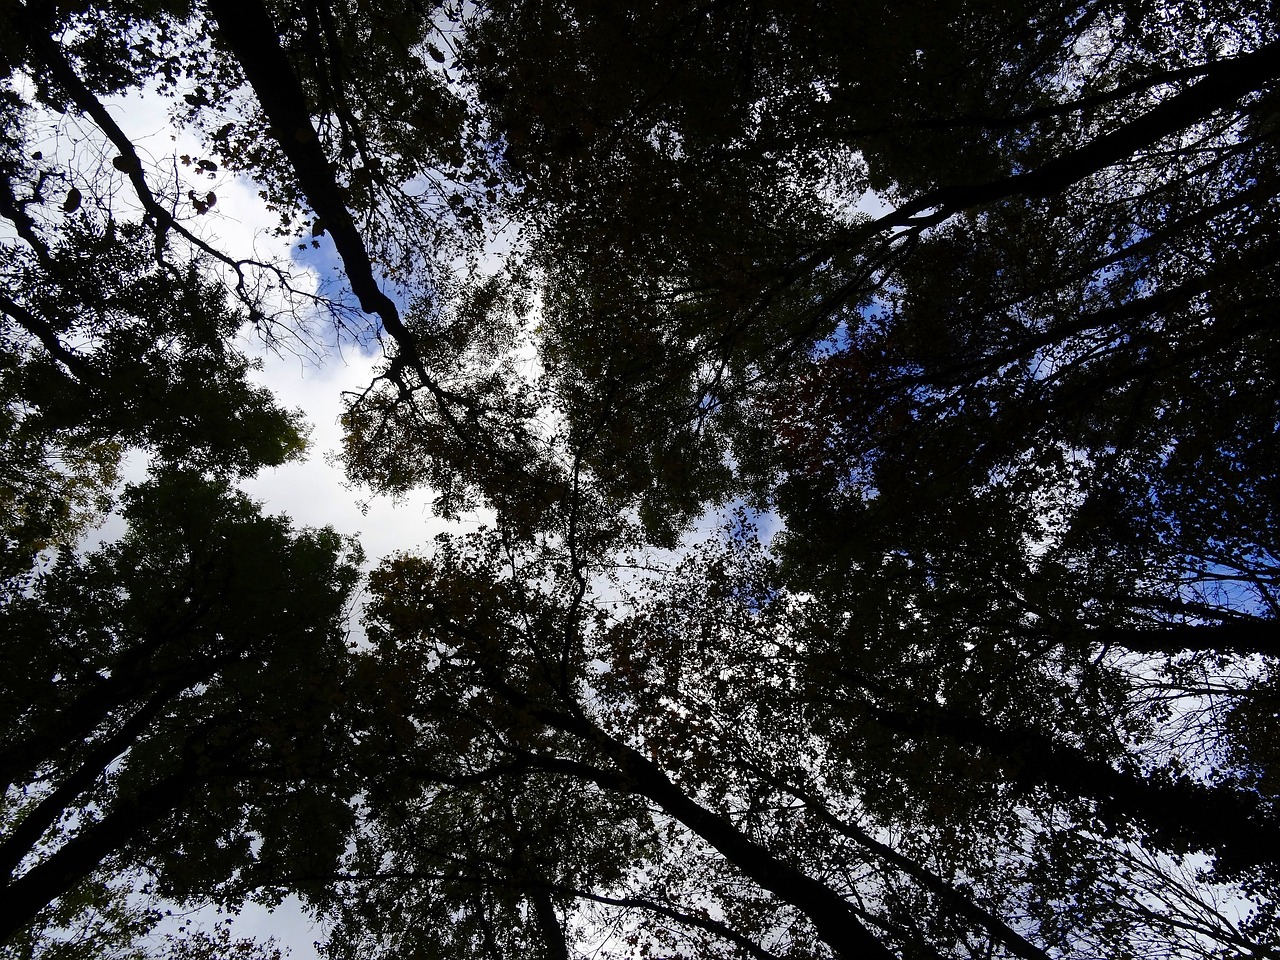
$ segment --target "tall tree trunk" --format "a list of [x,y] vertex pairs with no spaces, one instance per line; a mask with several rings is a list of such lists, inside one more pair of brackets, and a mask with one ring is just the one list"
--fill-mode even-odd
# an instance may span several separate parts
[[1191,87],[1156,105],[1148,112],[1074,150],[1051,159],[1035,169],[982,185],[951,185],[937,188],[875,221],[868,227],[877,231],[898,226],[925,226],[941,222],[962,210],[1016,196],[1050,196],[1170,136],[1210,117],[1216,112],[1236,105],[1240,100],[1280,75],[1280,42],[1273,42],[1242,56],[1225,59],[1206,69],[1202,78]]
[[750,839],[726,818],[700,804],[669,779],[664,771],[640,752],[621,743],[582,717],[534,708],[541,719],[583,740],[610,761],[613,769],[604,769],[588,763],[532,756],[531,761],[549,771],[569,773],[588,779],[607,789],[625,791],[643,796],[698,835],[748,878],[783,901],[793,906],[810,920],[819,937],[842,958],[897,959],[864,924],[847,901],[834,890],[779,858],[774,852]]
[[1066,746],[1041,733],[999,726],[985,718],[922,703],[894,706],[869,705],[869,715],[889,729],[923,739],[943,738],[976,746],[997,758],[1013,781],[1047,787],[1065,796],[1092,799],[1101,815],[1113,821],[1131,820],[1141,824],[1157,844],[1174,851],[1198,850],[1213,853],[1227,870],[1261,866],[1275,869],[1280,845],[1280,826],[1264,812],[1253,797],[1231,789],[1203,785],[1186,778],[1163,782],[1122,771],[1076,747]]
[[198,783],[194,763],[186,762],[180,770],[159,780],[134,797],[121,799],[102,820],[85,828],[50,856],[14,881],[0,885],[0,901],[5,907],[0,913],[0,944],[29,925],[46,906],[72,890],[94,872],[107,857],[122,849],[154,826],[165,816],[184,802]]
[[547,886],[533,885],[526,895],[533,909],[538,927],[543,943],[547,960],[569,960],[569,952],[562,923],[557,915]]
[[346,205],[333,168],[323,150],[308,110],[305,93],[279,41],[280,34],[265,7],[256,0],[210,0],[209,8],[218,21],[219,35],[239,62],[271,126],[273,137],[290,163],[304,196],[331,236],[352,289],[364,311],[377,315],[388,334],[394,339],[403,356],[416,359],[416,348],[412,337],[402,323],[396,304],[378,287],[369,252]]
[[1111,627],[1079,632],[1075,637],[1098,644],[1116,645],[1135,652],[1176,654],[1190,652],[1232,653],[1242,655],[1259,654],[1280,658],[1280,625],[1273,621],[1251,619],[1208,625],[1173,625],[1152,629]]

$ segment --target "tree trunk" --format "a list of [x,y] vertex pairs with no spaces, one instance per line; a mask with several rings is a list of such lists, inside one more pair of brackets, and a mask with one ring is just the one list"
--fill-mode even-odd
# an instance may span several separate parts
[[870,706],[870,715],[891,730],[922,739],[945,738],[979,747],[999,759],[1013,781],[1046,786],[1066,797],[1081,797],[1094,801],[1100,814],[1114,821],[1131,820],[1142,824],[1157,845],[1178,852],[1194,849],[1213,853],[1227,870],[1251,867],[1275,867],[1280,849],[1280,827],[1262,811],[1254,798],[1230,789],[1205,786],[1185,777],[1164,783],[1120,771],[1080,749],[1063,745],[1035,731],[1002,728],[984,718],[925,704],[911,704],[910,708]]
[[635,749],[626,746],[586,720],[556,711],[538,711],[544,720],[596,747],[615,767],[609,771],[586,763],[534,757],[532,762],[550,771],[571,773],[589,779],[608,790],[622,790],[644,796],[707,842],[749,879],[800,911],[811,921],[819,937],[842,958],[897,959],[860,920],[849,903],[834,890],[777,857],[772,851],[750,839],[726,818],[699,804],[668,778],[660,768]]

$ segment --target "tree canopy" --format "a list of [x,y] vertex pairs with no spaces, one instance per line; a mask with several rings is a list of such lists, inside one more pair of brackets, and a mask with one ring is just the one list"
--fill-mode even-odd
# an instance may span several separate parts
[[[142,955],[151,919],[129,885],[184,904],[301,897],[326,930],[326,957],[1086,958],[1280,956],[1280,786],[1274,766],[1280,734],[1280,362],[1274,300],[1280,285],[1280,23],[1270,6],[1227,2],[652,2],[390,3],[383,0],[112,0],[94,5],[15,0],[0,7],[0,620],[0,844],[5,956]],[[342,466],[367,492],[430,496],[441,518],[490,517],[363,569],[358,543],[267,514],[236,485],[306,452],[306,422],[254,381],[243,338],[321,358],[335,343],[382,351],[373,382],[344,398]],[[250,182],[292,257],[236,248],[215,229],[222,175]],[[120,105],[157,98],[194,152],[160,156],[130,139]],[[192,957],[239,950],[224,932],[162,947]],[[114,510],[126,532],[94,546],[87,534]],[[315,251],[340,267],[338,284],[307,278]],[[146,479],[121,484],[128,455],[146,459]]]

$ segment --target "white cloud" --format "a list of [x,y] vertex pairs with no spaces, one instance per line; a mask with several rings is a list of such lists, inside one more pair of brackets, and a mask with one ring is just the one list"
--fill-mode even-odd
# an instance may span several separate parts
[[[370,560],[428,543],[446,525],[431,514],[429,493],[397,503],[386,497],[370,498],[346,487],[341,470],[328,459],[341,446],[341,398],[344,391],[359,391],[370,383],[381,357],[364,354],[354,347],[307,360],[269,352],[251,335],[241,339],[240,348],[264,363],[253,378],[271,390],[286,408],[301,408],[312,427],[311,447],[304,461],[265,471],[243,487],[271,513],[286,513],[300,526],[332,526],[343,534],[359,534]],[[217,204],[205,215],[193,218],[180,202],[179,216],[194,233],[236,258],[250,256],[287,267],[297,288],[310,293],[318,288],[320,280],[313,268],[293,259],[293,242],[274,233],[276,221],[259,196],[257,184],[245,177],[217,174],[212,180],[176,159],[184,155],[198,158],[205,154],[197,138],[170,125],[170,101],[151,92],[112,100],[108,107],[146,162],[159,187],[161,178],[170,178],[164,193],[171,193],[179,183],[202,194],[212,189],[217,195]],[[317,330],[328,321],[316,319]]]
[[311,445],[305,460],[266,471],[243,485],[248,494],[264,502],[268,512],[286,513],[300,526],[332,526],[342,534],[358,534],[371,561],[399,550],[410,550],[425,544],[449,526],[431,513],[429,492],[397,502],[389,497],[369,497],[367,493],[348,488],[341,467],[330,462],[330,456],[340,450],[342,437],[340,422],[343,392],[363,390],[372,380],[380,358],[349,351],[342,356],[330,355],[320,367],[293,357],[266,356],[255,378],[273,391],[281,404],[289,408],[301,408],[312,426]]

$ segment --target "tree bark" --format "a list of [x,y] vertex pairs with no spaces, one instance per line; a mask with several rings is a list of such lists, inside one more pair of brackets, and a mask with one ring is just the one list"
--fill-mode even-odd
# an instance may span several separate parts
[[1210,652],[1246,655],[1257,654],[1280,658],[1280,625],[1274,621],[1250,619],[1209,625],[1174,625],[1153,629],[1112,627],[1083,631],[1076,635],[1080,639],[1097,644],[1116,645],[1135,652],[1176,654],[1190,652]]
[[823,823],[912,878],[956,913],[985,930],[1013,954],[1026,960],[1050,960],[1047,954],[1001,920],[922,865],[833,814],[827,807],[805,791],[787,782],[756,771],[762,780],[796,797]]
[[122,849],[183,803],[198,782],[193,763],[188,762],[178,771],[160,780],[140,793],[137,797],[118,804],[100,821],[84,829],[45,860],[12,882],[0,885],[0,900],[5,906],[0,913],[0,944],[28,925],[51,902],[67,893],[93,873],[107,857]]
[[88,740],[94,730],[115,710],[174,684],[190,686],[205,680],[222,667],[236,659],[239,651],[232,651],[216,658],[206,658],[185,664],[181,670],[164,674],[143,672],[146,662],[165,645],[181,643],[188,635],[180,626],[176,633],[154,634],[126,650],[110,665],[109,676],[94,683],[57,710],[56,715],[37,725],[28,733],[15,738],[0,751],[0,783],[10,784],[25,777],[56,750],[67,744]]
[[527,896],[533,908],[537,925],[541,936],[548,960],[569,960],[569,952],[561,922],[557,915],[548,888],[540,885],[532,885],[528,891]]
[[304,196],[328,231],[341,258],[350,285],[365,313],[376,314],[405,357],[417,357],[413,338],[403,324],[395,303],[381,290],[375,278],[370,255],[346,205],[333,168],[324,153],[310,115],[303,89],[279,41],[279,33],[266,8],[255,0],[210,0],[208,7],[218,22],[219,36],[236,57],[271,126],[273,136],[292,167]]
[[1276,868],[1280,846],[1280,826],[1264,813],[1254,798],[1238,791],[1201,785],[1185,777],[1167,782],[1159,782],[1121,771],[1077,748],[1066,746],[1039,732],[998,727],[988,719],[926,704],[892,707],[869,705],[870,716],[889,729],[909,736],[932,739],[940,737],[975,746],[998,758],[1014,781],[1048,787],[1064,796],[1092,799],[1100,813],[1112,821],[1129,820],[1142,824],[1154,842],[1167,849],[1182,852],[1191,849],[1212,852],[1227,870],[1256,867]]
[[[1220,61],[1191,87],[1161,103],[1143,115],[1077,149],[1057,157],[1028,172],[981,185],[953,185],[937,188],[873,222],[867,229],[876,232],[897,226],[923,227],[943,221],[963,209],[1017,196],[1048,197],[1126,158],[1164,138],[1212,116],[1215,112],[1238,103],[1242,98],[1280,76],[1280,42],[1273,42],[1245,55]],[[935,211],[917,220],[917,215],[931,210]]]
[[569,717],[557,711],[538,711],[545,720],[596,748],[613,764],[613,769],[603,769],[581,761],[531,756],[532,763],[551,772],[569,773],[587,779],[606,789],[619,790],[644,796],[707,842],[749,879],[800,911],[810,920],[819,936],[839,957],[896,960],[895,956],[872,934],[855,914],[851,905],[831,888],[778,858],[772,851],[747,837],[724,817],[704,807],[673,783],[655,763],[583,719]]
[[37,845],[42,837],[71,809],[77,797],[91,787],[115,759],[129,749],[150,724],[178,694],[190,685],[184,682],[160,689],[114,732],[99,742],[90,745],[90,750],[78,766],[50,793],[26,813],[0,845],[0,875],[8,876]]

